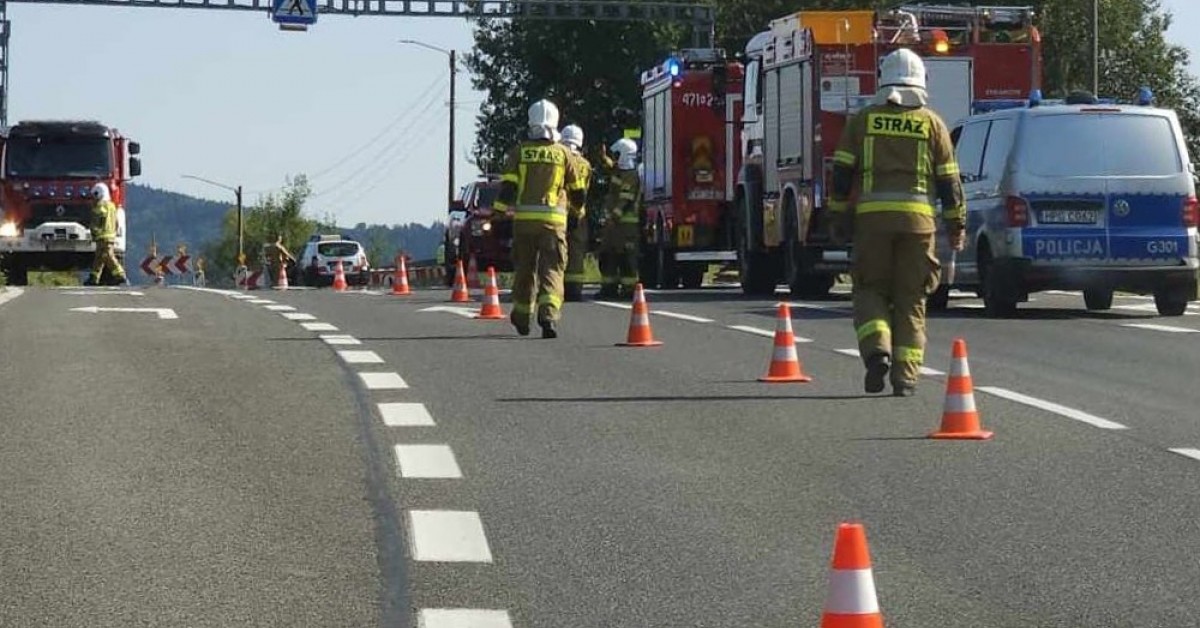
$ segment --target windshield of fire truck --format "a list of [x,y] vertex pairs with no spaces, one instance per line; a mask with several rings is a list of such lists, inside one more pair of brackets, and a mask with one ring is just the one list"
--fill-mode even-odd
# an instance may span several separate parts
[[8,177],[25,178],[88,177],[109,177],[112,173],[112,157],[108,140],[100,138],[60,137],[13,137],[8,139],[5,152],[5,171]]

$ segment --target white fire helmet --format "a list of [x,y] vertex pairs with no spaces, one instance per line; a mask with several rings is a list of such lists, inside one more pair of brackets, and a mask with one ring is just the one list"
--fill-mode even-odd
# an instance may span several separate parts
[[609,150],[617,155],[617,167],[622,170],[632,170],[637,166],[636,161],[638,149],[637,145],[632,139],[624,138],[613,143]]
[[110,192],[108,186],[103,183],[96,183],[91,189],[91,194],[94,199],[98,201],[107,201],[111,200]]
[[557,107],[550,101],[544,99],[532,104],[528,110],[528,125],[529,136],[533,139],[550,139],[558,142],[559,134],[557,130],[559,120],[559,112]]
[[582,149],[584,142],[584,134],[582,129],[576,125],[569,125],[562,130],[562,143],[571,148],[574,152],[578,152]]
[[880,63],[879,82],[880,88],[889,87],[908,87],[926,89],[926,70],[924,62],[917,54],[906,48],[902,48],[886,55]]

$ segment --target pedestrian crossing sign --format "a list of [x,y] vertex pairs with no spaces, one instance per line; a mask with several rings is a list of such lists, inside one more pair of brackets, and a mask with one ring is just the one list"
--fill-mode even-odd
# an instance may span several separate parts
[[315,24],[317,17],[317,11],[316,0],[273,0],[272,20],[282,26],[293,26],[300,25],[305,26]]

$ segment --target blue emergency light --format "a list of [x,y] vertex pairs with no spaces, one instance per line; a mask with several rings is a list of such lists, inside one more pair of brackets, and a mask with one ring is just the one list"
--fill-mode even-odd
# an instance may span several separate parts
[[1140,106],[1151,106],[1154,101],[1154,96],[1152,91],[1148,86],[1144,86],[1139,89],[1136,103]]
[[664,65],[668,74],[672,77],[678,77],[681,72],[681,62],[674,57],[670,57],[665,61]]

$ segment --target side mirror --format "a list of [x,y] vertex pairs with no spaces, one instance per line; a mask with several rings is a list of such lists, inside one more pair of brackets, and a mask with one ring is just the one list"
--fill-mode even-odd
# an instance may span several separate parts
[[140,154],[140,145],[138,142],[130,141],[128,144],[128,150],[130,155],[136,155]]
[[136,158],[130,158],[129,169],[129,177],[135,177],[140,176],[142,172],[141,163],[140,159]]

